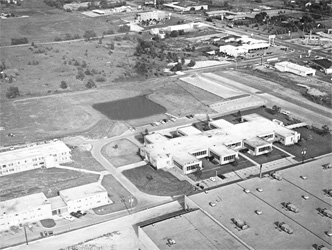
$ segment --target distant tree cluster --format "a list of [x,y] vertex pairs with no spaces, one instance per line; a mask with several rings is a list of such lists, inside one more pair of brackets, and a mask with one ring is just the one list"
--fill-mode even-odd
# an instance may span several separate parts
[[98,36],[96,34],[93,30],[88,30],[87,32],[86,30],[83,36],[86,40],[89,40]]
[[17,97],[20,96],[19,90],[18,87],[13,87],[13,86],[9,88],[8,88],[6,93],[6,97],[9,99],[12,99]]
[[128,25],[122,25],[120,26],[119,27],[118,32],[122,33],[127,32],[131,31],[130,30],[130,26]]
[[11,41],[11,45],[27,44],[29,43],[27,38],[25,37],[21,38],[12,38]]

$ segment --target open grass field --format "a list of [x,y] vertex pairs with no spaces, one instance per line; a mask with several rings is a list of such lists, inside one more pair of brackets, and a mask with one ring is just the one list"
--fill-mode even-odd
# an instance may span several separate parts
[[179,195],[186,194],[192,190],[192,186],[186,181],[181,181],[175,177],[171,173],[161,170],[154,170],[150,165],[145,165],[145,166],[123,171],[123,174],[141,191],[152,195],[167,196],[174,196]]
[[90,151],[78,148],[75,148],[71,150],[71,153],[73,162],[64,164],[66,166],[74,167],[80,169],[85,169],[95,171],[103,171],[106,169],[96,160],[92,156]]
[[56,36],[63,37],[66,33],[73,34],[78,34],[82,37],[85,31],[90,30],[94,30],[97,35],[102,35],[103,31],[111,29],[118,30],[118,26],[120,19],[123,15],[115,15],[104,17],[90,18],[83,15],[78,12],[69,13],[46,5],[43,1],[37,0],[24,0],[20,6],[11,5],[10,9],[2,5],[2,12],[8,12],[13,13],[18,16],[29,16],[24,18],[11,18],[3,20],[0,20],[1,29],[0,42],[1,45],[10,45],[11,38],[16,38],[27,37],[30,43],[33,41],[36,42],[52,42]]
[[87,184],[97,181],[99,177],[98,175],[83,173],[83,172],[67,170],[63,169],[51,168],[49,169],[38,169],[0,177],[1,188],[0,193],[0,201],[11,199],[36,193],[43,192],[48,198],[57,196],[59,191],[65,189]]
[[127,139],[124,139],[113,142],[112,142],[106,145],[102,148],[102,153],[105,158],[112,163],[113,166],[118,167],[130,164],[141,161],[142,160],[140,156],[138,154],[139,148],[134,144],[128,140]]
[[134,201],[133,201],[132,205],[133,209],[137,204],[137,201],[135,197],[133,197],[129,191],[123,187],[121,183],[120,183],[111,175],[105,175],[102,181],[102,186],[107,190],[109,198],[111,199],[113,203],[108,205],[103,206],[93,209],[94,212],[98,215],[106,214],[123,210],[130,209],[130,207],[129,198],[132,197]]

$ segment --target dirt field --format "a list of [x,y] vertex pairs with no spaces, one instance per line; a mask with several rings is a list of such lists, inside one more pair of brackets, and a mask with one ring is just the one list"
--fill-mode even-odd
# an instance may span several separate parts
[[51,168],[42,170],[43,169],[32,170],[15,174],[0,177],[1,187],[0,197],[0,201],[11,199],[23,196],[40,192],[44,192],[44,193],[48,198],[57,196],[59,191],[61,190],[83,185],[97,181],[99,177],[98,175],[83,173],[83,172],[67,170],[63,169]]
[[107,158],[115,167],[118,167],[130,164],[141,161],[141,157],[139,157],[138,152],[139,148],[134,144],[128,140],[127,139],[124,139],[110,143],[103,147],[102,152],[103,156]]

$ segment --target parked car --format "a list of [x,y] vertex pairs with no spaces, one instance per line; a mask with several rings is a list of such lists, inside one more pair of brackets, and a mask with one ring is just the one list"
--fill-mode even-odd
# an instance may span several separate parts
[[171,120],[169,121],[175,122],[177,119],[173,117],[169,119]]
[[330,190],[327,190],[326,194],[330,196],[331,198],[332,196],[332,189],[328,189]]
[[262,211],[261,210],[257,210],[254,212],[258,215],[261,215],[262,213]]
[[278,172],[272,172],[271,175],[271,177],[277,180],[281,181],[282,179],[282,177],[280,173]]
[[258,193],[259,192],[263,192],[263,189],[261,188],[257,188]]
[[331,163],[329,164],[325,164],[323,165],[323,169],[331,169],[332,168],[332,164]]
[[235,219],[233,221],[236,226],[242,230],[244,230],[248,228],[250,227],[246,224],[247,223],[241,220]]
[[303,195],[302,198],[306,200],[310,199],[309,198],[309,196],[307,195]]
[[88,213],[84,212],[80,211],[82,210],[78,210],[77,213],[83,216],[84,216]]
[[246,189],[242,190],[246,193],[250,193],[250,190]]
[[316,250],[329,250],[329,248],[328,248],[323,245],[316,245]]
[[321,210],[321,213],[325,216],[332,219],[332,211],[327,209],[328,208],[325,208]]
[[282,223],[278,223],[278,227],[283,231],[287,232],[289,234],[293,234],[293,230],[289,225],[284,222],[280,222]]
[[332,237],[332,231],[326,231],[325,234],[330,237]]
[[299,212],[299,208],[297,207],[293,204],[289,202],[285,204],[285,207],[290,211],[295,212],[293,213],[298,213]]
[[301,179],[306,180],[307,178],[307,176],[300,176]]
[[78,218],[82,217],[82,215],[78,213],[75,212],[71,212],[70,215],[76,218]]
[[69,215],[65,216],[64,215],[64,219],[65,219],[69,221],[74,221],[75,220],[74,217],[73,217]]
[[136,131],[136,128],[132,127],[130,127],[129,130],[132,131]]

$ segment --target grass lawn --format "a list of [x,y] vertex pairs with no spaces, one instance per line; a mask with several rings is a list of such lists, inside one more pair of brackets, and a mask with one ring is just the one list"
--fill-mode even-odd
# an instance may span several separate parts
[[188,175],[192,180],[197,181],[208,179],[211,177],[215,177],[217,173],[217,175],[221,175],[238,170],[246,168],[253,166],[253,164],[242,156],[239,156],[237,163],[231,163],[223,165],[216,165],[205,159],[201,160],[203,161],[203,169],[201,174],[198,172],[193,173]]
[[258,156],[254,156],[249,154],[250,153],[245,153],[245,155],[256,162],[260,164],[264,164],[265,163],[274,161],[280,159],[288,157],[289,155],[275,148],[273,148],[273,149],[270,153]]
[[141,191],[152,195],[167,196],[172,196],[185,194],[192,191],[192,187],[189,182],[185,181],[181,181],[175,177],[171,173],[161,170],[156,170],[149,165],[145,165],[145,166],[123,171],[123,174]]
[[73,162],[64,164],[65,166],[76,167],[74,168],[85,169],[95,171],[103,171],[105,170],[101,164],[96,160],[92,156],[90,151],[86,151],[78,148],[74,148],[76,149],[72,149],[71,153]]
[[305,159],[308,159],[322,155],[327,154],[332,152],[332,136],[331,134],[327,134],[323,136],[318,134],[311,130],[306,128],[299,128],[293,129],[301,134],[301,138],[304,139],[304,142],[290,146],[285,146],[279,143],[275,145],[294,155],[298,161],[302,160],[302,156],[301,152],[304,147],[306,152]]
[[102,181],[102,184],[106,189],[108,193],[109,198],[111,199],[113,203],[111,204],[99,207],[93,209],[94,212],[99,215],[111,213],[127,209],[131,209],[130,208],[129,198],[132,197],[134,200],[132,204],[132,208],[133,208],[137,205],[137,201],[135,197],[133,197],[130,192],[122,186],[122,184],[117,181],[112,175],[105,175]]
[[5,176],[0,177],[1,188],[0,193],[0,201],[11,199],[36,193],[43,192],[48,198],[57,196],[59,191],[65,189],[83,185],[94,182],[97,182],[99,175],[89,174],[77,171],[66,170],[64,169],[51,168],[47,169],[38,169]]
[[48,228],[53,228],[56,224],[54,220],[52,219],[43,219],[45,220],[40,220],[40,224],[41,223],[43,227]]
[[122,139],[117,141],[109,143],[102,148],[102,153],[105,158],[109,161],[116,167],[118,167],[138,162],[142,160],[141,158],[138,154],[139,148],[133,143],[126,139]]

